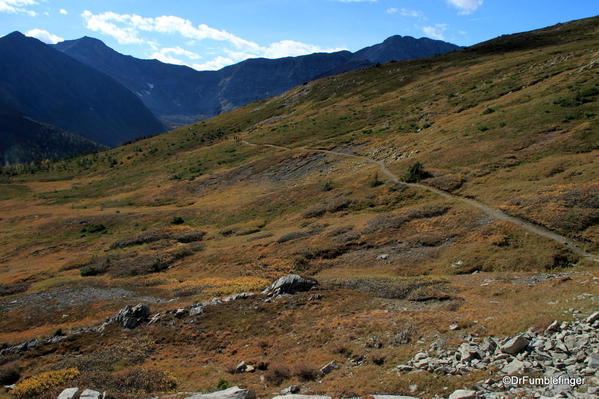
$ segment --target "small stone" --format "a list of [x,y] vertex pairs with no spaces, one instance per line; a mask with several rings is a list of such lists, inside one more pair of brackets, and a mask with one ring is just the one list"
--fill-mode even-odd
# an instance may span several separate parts
[[514,360],[505,366],[502,370],[504,372],[509,375],[512,375],[521,373],[524,369],[524,363],[519,360],[515,359]]
[[449,325],[449,330],[454,331],[458,330],[459,329],[459,325],[457,324],[453,324]]
[[206,394],[196,394],[188,397],[185,399],[255,399],[255,394],[251,391],[234,386],[225,390],[210,393]]
[[586,320],[586,322],[592,325],[595,321],[599,320],[599,311],[597,311],[590,315]]
[[595,353],[594,353],[589,356],[588,362],[587,364],[589,368],[599,369],[599,354]]
[[501,346],[502,352],[513,355],[515,355],[521,352],[529,345],[530,341],[522,336],[520,335],[509,340]]
[[560,323],[556,320],[555,320],[546,328],[545,333],[547,333],[556,332],[560,330]]
[[321,375],[326,375],[339,368],[339,366],[336,361],[332,361],[327,364],[328,365],[323,366],[320,370]]
[[378,255],[377,258],[379,260],[387,260],[389,258],[389,254],[380,254],[382,255]]
[[94,390],[88,389],[87,389],[83,391],[80,396],[79,399],[102,399],[103,397],[102,393],[99,392]]
[[204,307],[201,305],[195,305],[190,308],[189,315],[193,317],[201,314],[204,313]]
[[449,399],[476,399],[476,392],[471,390],[455,390],[449,397]]

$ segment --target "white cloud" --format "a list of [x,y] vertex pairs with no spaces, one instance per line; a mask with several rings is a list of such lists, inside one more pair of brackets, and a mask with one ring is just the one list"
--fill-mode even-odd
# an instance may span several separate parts
[[470,14],[483,5],[484,0],[447,0],[449,4],[455,7],[459,10],[459,14],[464,15]]
[[36,28],[28,31],[24,34],[27,36],[33,37],[38,39],[43,42],[49,44],[55,44],[64,40],[64,39],[45,30],[39,29]]
[[[300,55],[317,52],[328,52],[342,50],[342,48],[322,48],[318,46],[291,40],[284,40],[264,46],[237,36],[224,30],[216,29],[204,24],[195,25],[189,20],[176,16],[161,16],[153,18],[143,17],[138,15],[122,14],[111,12],[96,14],[86,10],[82,14],[88,29],[111,36],[121,44],[146,44],[151,46],[154,51],[153,57],[165,62],[188,65],[198,69],[218,69],[223,66],[232,64],[248,58],[260,57],[275,58]],[[200,64],[182,60],[175,56],[182,56],[190,60],[198,59],[190,55],[198,55],[178,47],[158,50],[157,44],[141,37],[144,32],[150,32],[171,35],[178,35],[194,43],[209,39],[223,43],[220,53],[213,59]]]
[[190,60],[197,60],[201,58],[200,55],[188,50],[182,48],[177,46],[173,48],[163,48],[158,51],[154,52],[150,57],[166,63],[181,65],[186,65],[186,62],[174,56],[182,56]]
[[425,16],[424,15],[421,11],[413,10],[402,8],[400,11],[399,9],[400,15],[408,17],[418,18],[422,18]]
[[423,31],[425,35],[431,38],[435,39],[444,40],[445,38],[444,33],[447,29],[448,28],[447,24],[436,24],[433,26],[426,26],[422,28]]
[[35,0],[0,0],[0,13],[9,13],[13,14],[20,13],[26,14],[30,16],[36,16],[37,14],[36,12],[29,9],[27,7],[36,5],[39,3]]
[[61,9],[60,8],[59,13],[63,15],[68,15],[68,11],[65,9]]
[[396,8],[390,8],[386,10],[386,13],[389,14],[394,14],[398,12],[399,10]]

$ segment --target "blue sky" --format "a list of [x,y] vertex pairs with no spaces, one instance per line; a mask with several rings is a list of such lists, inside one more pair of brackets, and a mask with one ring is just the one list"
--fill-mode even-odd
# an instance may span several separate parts
[[167,0],[0,0],[0,36],[18,30],[46,42],[53,42],[87,36],[99,38],[119,52],[142,58],[156,58],[166,62],[188,65],[200,70],[217,69],[249,58],[260,57],[274,58],[299,55],[320,51],[355,50],[377,43],[394,34],[440,39],[463,45],[470,45],[504,34],[524,31],[599,14],[599,0]]

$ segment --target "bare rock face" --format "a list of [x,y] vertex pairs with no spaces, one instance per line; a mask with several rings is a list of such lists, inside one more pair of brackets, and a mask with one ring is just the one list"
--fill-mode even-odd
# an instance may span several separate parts
[[224,390],[206,394],[196,394],[188,397],[185,399],[255,399],[255,395],[252,391],[235,386]]
[[277,296],[285,294],[294,294],[300,292],[308,291],[320,284],[316,280],[302,277],[302,276],[295,274],[289,274],[291,275],[284,276],[278,279],[269,286],[263,293],[269,296]]

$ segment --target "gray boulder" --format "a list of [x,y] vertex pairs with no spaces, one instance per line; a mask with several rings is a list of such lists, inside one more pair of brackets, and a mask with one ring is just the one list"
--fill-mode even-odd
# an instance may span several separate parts
[[79,391],[79,388],[75,388],[68,388],[64,390],[59,394],[58,399],[75,399],[76,396]]
[[515,355],[521,352],[529,345],[530,341],[526,338],[520,335],[517,336],[510,339],[501,346],[501,351],[508,354]]
[[235,386],[225,390],[204,394],[196,394],[188,397],[185,399],[255,399],[255,395],[252,391]]
[[120,310],[118,314],[110,319],[109,318],[109,322],[118,323],[121,327],[129,329],[135,329],[141,324],[148,321],[150,313],[150,309],[147,305],[139,304],[133,307],[128,305],[124,308]]
[[308,291],[320,284],[314,279],[305,278],[296,274],[290,274],[282,277],[273,282],[268,288],[263,291],[263,294],[270,296],[277,296],[285,294],[294,294],[299,292]]

